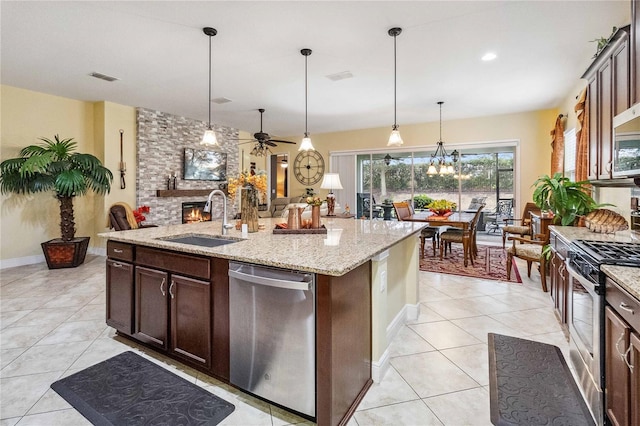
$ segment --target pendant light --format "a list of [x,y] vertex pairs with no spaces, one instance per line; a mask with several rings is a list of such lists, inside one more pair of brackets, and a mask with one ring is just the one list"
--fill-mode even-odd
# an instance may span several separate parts
[[209,37],[209,75],[208,98],[208,125],[201,142],[202,145],[215,146],[219,145],[213,128],[211,122],[211,95],[212,67],[211,50],[212,52],[211,43],[212,37],[217,34],[217,30],[208,26],[203,29],[204,34]]
[[[455,172],[453,164],[457,162],[459,154],[457,150],[453,151],[450,156],[446,152],[442,138],[442,107],[443,101],[439,101],[438,104],[440,108],[440,135],[439,140],[437,143],[437,148],[435,152],[431,157],[431,162],[426,173],[429,175],[434,175],[439,173],[440,175],[451,174]],[[436,168],[436,163],[438,164],[438,168]],[[448,161],[448,157],[452,158]]]
[[388,30],[388,34],[393,37],[394,41],[394,123],[392,127],[392,131],[389,138],[387,146],[401,146],[403,143],[400,133],[398,129],[397,120],[396,94],[397,88],[396,90],[397,71],[396,48],[396,37],[402,33],[402,28],[395,27]]
[[310,49],[306,48],[301,50],[301,54],[305,57],[305,129],[304,136],[299,147],[298,151],[305,151],[314,150],[311,140],[309,136],[308,127],[307,128],[308,122],[307,118],[308,114],[308,85],[307,78],[308,80],[307,61],[309,55],[310,57],[312,50]]

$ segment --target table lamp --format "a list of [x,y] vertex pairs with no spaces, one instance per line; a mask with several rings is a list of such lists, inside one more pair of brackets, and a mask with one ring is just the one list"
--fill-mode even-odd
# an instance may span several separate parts
[[329,193],[327,196],[327,203],[328,211],[327,216],[335,216],[334,212],[335,204],[335,196],[333,193],[333,189],[343,189],[340,180],[338,173],[326,173],[323,178],[321,189],[329,189]]

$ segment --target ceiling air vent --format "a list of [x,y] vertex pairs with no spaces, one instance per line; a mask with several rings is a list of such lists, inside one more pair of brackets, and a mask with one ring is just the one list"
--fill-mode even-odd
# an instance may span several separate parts
[[96,72],[93,72],[89,74],[91,76],[100,79],[110,82],[112,82],[120,79],[115,77],[100,73]]
[[223,104],[227,103],[232,102],[232,100],[224,97],[220,97],[218,98],[212,99],[212,102],[218,104]]
[[349,71],[345,71],[334,74],[325,76],[329,79],[333,81],[337,81],[345,79],[353,78],[353,74]]

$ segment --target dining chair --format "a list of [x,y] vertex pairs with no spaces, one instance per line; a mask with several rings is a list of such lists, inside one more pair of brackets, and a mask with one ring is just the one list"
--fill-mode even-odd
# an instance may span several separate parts
[[513,214],[513,198],[507,199],[499,199],[496,206],[495,210],[489,214],[485,215],[486,225],[485,229],[487,233],[492,232],[497,232],[504,224],[504,219],[512,218]]
[[531,220],[530,213],[540,213],[540,210],[534,202],[527,202],[524,207],[521,218],[507,218],[503,219],[505,225],[502,229],[502,236],[503,248],[505,248],[506,240],[508,234],[516,234],[523,238],[532,235]]
[[[449,229],[440,234],[440,260],[442,260],[444,252],[446,252],[447,247],[449,248],[449,252],[451,252],[451,244],[452,242],[463,244],[464,240],[464,233],[459,230],[451,230]],[[472,220],[469,228],[470,238],[470,246],[467,248],[471,264],[474,265],[473,260],[477,257],[476,230],[478,221],[484,206],[480,206],[476,212]]]
[[[530,239],[526,239],[521,237],[511,236],[507,239],[513,241],[513,245],[507,249],[507,258],[506,262],[507,280],[510,280],[513,261],[513,257],[521,258],[527,262],[527,274],[530,279],[531,276],[531,268],[533,261],[540,264],[539,270],[541,278],[541,285],[544,292],[547,292],[546,275],[546,256],[543,250],[544,246],[548,244],[549,240],[549,236],[545,234],[536,234]],[[515,244],[519,241],[522,244]]]
[[[424,253],[425,243],[426,239],[431,238],[432,240],[432,245],[433,255],[435,258],[436,252],[436,248],[438,232],[435,228],[426,227],[422,229],[420,236],[420,258],[424,258]],[[394,202],[393,205],[395,212],[397,220],[402,221],[406,218],[412,215],[412,209],[408,201],[403,201],[401,202]]]

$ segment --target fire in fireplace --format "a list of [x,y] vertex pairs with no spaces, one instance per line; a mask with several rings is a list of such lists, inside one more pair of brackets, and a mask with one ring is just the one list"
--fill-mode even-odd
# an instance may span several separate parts
[[182,203],[182,223],[194,223],[198,222],[211,221],[211,214],[203,211],[206,202],[189,202],[187,203]]

